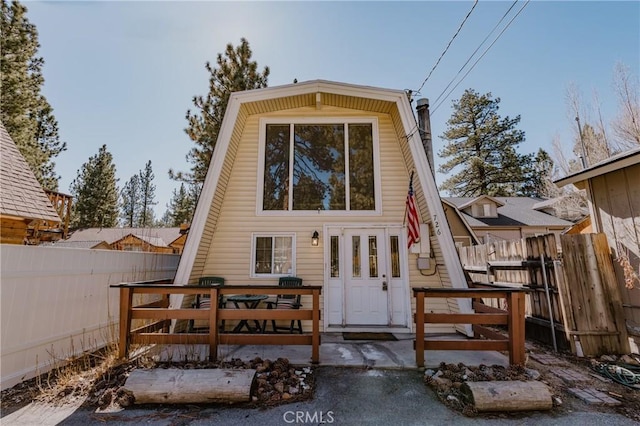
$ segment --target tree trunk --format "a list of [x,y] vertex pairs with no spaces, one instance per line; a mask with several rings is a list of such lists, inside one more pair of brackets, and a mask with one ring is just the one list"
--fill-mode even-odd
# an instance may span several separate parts
[[479,412],[496,411],[515,411],[548,410],[552,409],[552,397],[548,388],[544,383],[536,381],[484,381],[480,382],[468,382],[464,383],[461,389],[464,393],[471,397],[476,408]]
[[124,388],[132,393],[135,398],[135,404],[158,403],[201,403],[222,402],[226,403],[237,402],[245,402],[250,400],[252,391],[255,385],[255,370],[251,369],[197,369],[193,370],[173,369],[150,369],[148,370],[134,370],[127,379]]

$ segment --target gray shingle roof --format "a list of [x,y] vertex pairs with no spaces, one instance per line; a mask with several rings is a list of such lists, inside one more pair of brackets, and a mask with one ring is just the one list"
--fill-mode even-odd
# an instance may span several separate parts
[[[519,197],[492,197],[505,204],[497,208],[498,218],[476,218],[462,211],[463,216],[468,222],[471,227],[513,226],[534,226],[565,227],[572,226],[573,223],[534,209],[534,207],[544,200],[539,198]],[[443,197],[443,199],[448,201],[457,206],[463,206],[476,198],[471,197]]]
[[14,142],[1,122],[0,124],[0,214],[28,219],[40,219],[59,223],[61,220],[46,194]]
[[101,240],[99,241],[76,241],[58,240],[60,241],[53,242],[43,243],[39,245],[67,248],[74,248],[91,249],[101,244],[107,242]]
[[179,226],[170,228],[90,228],[75,230],[66,241],[84,241],[103,240],[111,244],[131,234],[152,244],[158,247],[165,247],[176,239],[181,235]]

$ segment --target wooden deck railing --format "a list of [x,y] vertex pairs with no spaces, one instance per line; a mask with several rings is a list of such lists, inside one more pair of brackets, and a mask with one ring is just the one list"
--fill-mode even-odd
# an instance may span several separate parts
[[[110,287],[120,289],[120,334],[119,357],[127,358],[130,344],[208,344],[210,360],[217,360],[218,344],[249,345],[312,345],[312,363],[319,363],[320,331],[320,313],[319,298],[322,286],[304,286],[296,288],[287,288],[276,285],[235,285],[203,287],[196,285],[173,285],[166,282],[155,282],[121,283]],[[218,300],[218,295],[246,295],[250,294],[283,295],[312,295],[311,307],[290,310],[268,309],[234,309],[218,308],[216,303],[212,303],[210,309],[169,309],[169,296],[178,294],[187,295],[208,294],[212,301]],[[227,333],[219,333],[219,324],[224,320],[257,320],[261,321],[280,320],[310,320],[312,324],[312,331],[299,334]],[[169,333],[169,326],[172,319],[181,320],[209,320],[209,333]],[[148,304],[136,306],[132,304],[134,294],[158,294],[162,296],[161,300]],[[157,320],[150,324],[131,330],[131,323],[133,319]]]
[[[416,299],[416,312],[415,316],[416,332],[415,348],[416,354],[416,363],[418,367],[424,367],[424,350],[487,350],[508,351],[510,363],[524,365],[525,359],[525,313],[524,308],[525,290],[517,288],[513,289],[461,289],[439,288],[414,288],[413,292]],[[425,298],[505,298],[507,302],[507,311],[495,308],[478,303],[473,303],[474,313],[467,314],[457,313],[425,313]],[[484,336],[484,339],[433,339],[425,340],[425,323],[442,324],[471,324],[476,337]],[[508,336],[488,328],[483,325],[506,325],[508,329]]]

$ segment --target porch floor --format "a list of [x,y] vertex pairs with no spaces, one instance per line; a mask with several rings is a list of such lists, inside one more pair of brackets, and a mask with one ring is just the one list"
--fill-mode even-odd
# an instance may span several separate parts
[[[344,340],[341,333],[321,333],[320,358],[320,365],[324,366],[417,369],[413,345],[415,334],[395,333],[396,341],[363,340]],[[281,357],[286,358],[294,365],[311,365],[311,347],[294,345],[228,345],[220,344],[218,350],[219,360],[228,360],[236,358],[246,361],[257,357],[273,360]],[[431,350],[425,352],[425,368],[437,368],[441,362],[452,363],[463,363],[468,366],[477,366],[481,364],[509,366],[508,355],[493,351],[457,351]],[[206,360],[208,356],[208,345],[165,345],[156,347],[151,354],[158,361]],[[459,338],[459,335],[451,334],[451,338]],[[447,338],[439,334],[438,338]]]

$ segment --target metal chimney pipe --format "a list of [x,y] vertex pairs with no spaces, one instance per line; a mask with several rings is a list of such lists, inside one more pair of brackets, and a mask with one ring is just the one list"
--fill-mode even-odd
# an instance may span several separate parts
[[433,175],[435,176],[435,167],[433,155],[432,138],[430,121],[429,102],[428,98],[418,99],[416,108],[420,135],[425,152]]

